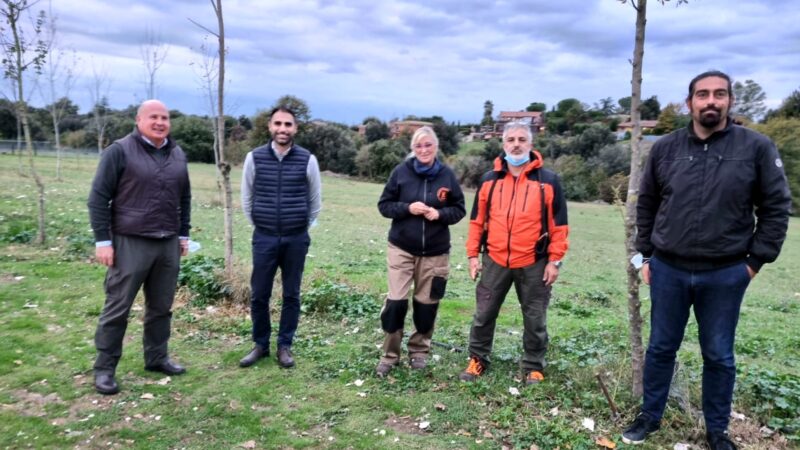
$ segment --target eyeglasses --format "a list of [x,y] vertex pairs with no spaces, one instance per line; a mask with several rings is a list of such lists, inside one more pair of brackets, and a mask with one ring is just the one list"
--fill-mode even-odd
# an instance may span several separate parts
[[418,143],[413,146],[414,149],[420,149],[424,148],[428,149],[429,148],[434,147],[434,144],[430,142],[425,142],[427,143]]

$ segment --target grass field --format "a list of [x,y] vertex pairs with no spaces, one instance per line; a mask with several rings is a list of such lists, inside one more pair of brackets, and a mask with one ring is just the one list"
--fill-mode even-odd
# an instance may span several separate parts
[[[17,157],[0,155],[0,387],[0,448],[255,448],[412,449],[485,448],[594,449],[603,437],[621,446],[620,428],[636,414],[639,403],[630,392],[622,217],[617,207],[595,204],[570,204],[571,245],[549,311],[550,348],[545,382],[530,389],[520,385],[516,362],[521,352],[521,314],[513,292],[506,302],[497,328],[492,368],[483,379],[468,385],[457,379],[468,355],[437,345],[430,368],[416,373],[405,364],[386,381],[373,377],[382,335],[377,314],[307,314],[302,317],[294,349],[298,367],[283,371],[272,357],[249,369],[239,369],[237,362],[251,347],[248,309],[221,305],[199,306],[183,294],[174,311],[170,353],[189,368],[188,374],[170,379],[144,371],[141,347],[142,299],[137,299],[126,337],[124,354],[116,373],[123,392],[110,398],[96,394],[92,388],[93,333],[103,302],[103,268],[90,261],[93,246],[85,204],[96,161],[88,158],[65,161],[63,182],[55,182],[53,158],[38,158],[37,166],[47,182],[48,243],[39,249],[27,243],[35,230],[35,191],[32,178],[19,175]],[[800,296],[797,269],[800,264],[800,222],[794,218],[779,262],[766,266],[750,286],[743,307],[736,346],[739,374],[731,430],[743,449],[797,448],[800,422]],[[304,283],[304,296],[335,286],[378,305],[385,291],[385,253],[388,223],[375,208],[382,186],[328,175],[323,177],[323,210],[313,234]],[[690,322],[663,427],[641,449],[672,448],[677,442],[704,449],[702,416],[699,410],[701,365],[694,324]],[[474,304],[474,284],[468,277],[464,247],[466,220],[453,229],[452,271],[433,339],[445,345],[465,348]],[[203,248],[188,258],[222,255],[222,217],[213,166],[190,165],[193,188],[193,237]],[[237,206],[235,213],[235,252],[242,280],[249,276],[250,228]],[[595,378],[600,373],[623,417],[615,420]],[[239,171],[234,170],[234,184],[238,200]],[[594,421],[593,431],[583,425],[586,418]],[[649,303],[644,298],[643,313],[648,314]]]

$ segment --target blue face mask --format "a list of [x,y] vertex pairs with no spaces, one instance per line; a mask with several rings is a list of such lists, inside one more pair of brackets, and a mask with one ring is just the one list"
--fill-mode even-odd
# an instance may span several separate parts
[[507,154],[505,155],[504,159],[511,165],[516,167],[521,166],[525,164],[530,161],[530,155],[528,152],[525,156],[518,159],[514,158]]

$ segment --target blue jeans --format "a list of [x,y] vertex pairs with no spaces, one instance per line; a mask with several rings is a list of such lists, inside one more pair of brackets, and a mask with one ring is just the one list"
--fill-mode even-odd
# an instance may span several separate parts
[[735,380],[734,339],[741,305],[750,277],[744,262],[720,269],[705,271],[688,271],[675,268],[653,257],[650,262],[651,284],[651,334],[644,365],[644,395],[642,413],[652,420],[659,421],[663,414],[667,401],[675,364],[676,354],[682,342],[690,310],[692,306],[698,326],[699,341],[703,359],[702,390],[702,403],[707,432],[725,431],[728,426]]
[[278,336],[278,347],[291,347],[298,323],[300,311],[300,290],[306,255],[311,241],[307,232],[289,236],[270,236],[255,230],[252,239],[253,269],[251,280],[251,316],[253,324],[252,336],[254,343],[268,350],[271,331],[270,312],[270,301],[276,269],[281,268],[283,298]]

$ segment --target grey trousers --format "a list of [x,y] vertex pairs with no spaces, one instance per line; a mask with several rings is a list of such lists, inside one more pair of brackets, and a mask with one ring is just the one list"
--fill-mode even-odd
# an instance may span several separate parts
[[483,268],[476,290],[476,309],[470,334],[469,350],[471,355],[475,355],[487,362],[492,351],[496,320],[509,289],[513,283],[522,309],[524,330],[523,335],[523,356],[519,365],[523,371],[543,370],[545,366],[545,355],[549,339],[546,326],[546,313],[550,298],[551,288],[545,285],[542,279],[547,262],[543,259],[529,266],[515,269],[508,269],[497,264],[485,255],[482,260]]
[[140,288],[144,286],[145,308],[143,341],[145,367],[160,365],[168,356],[167,344],[170,334],[172,308],[180,265],[180,249],[178,237],[163,239],[150,239],[138,237],[117,235],[113,239],[115,255],[114,265],[108,269],[104,283],[106,299],[95,334],[95,343],[98,354],[93,368],[96,374],[114,374],[118,362],[122,354],[123,340],[128,323],[129,312]]

